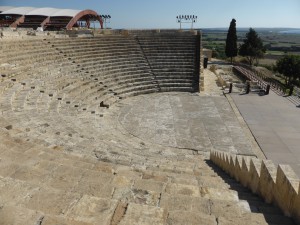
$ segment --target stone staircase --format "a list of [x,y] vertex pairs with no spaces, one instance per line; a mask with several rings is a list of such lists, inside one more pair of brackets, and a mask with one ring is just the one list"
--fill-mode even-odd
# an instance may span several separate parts
[[267,203],[271,203],[278,206],[283,211],[285,215],[292,217],[299,223],[300,207],[300,200],[299,191],[300,189],[299,178],[290,166],[280,164],[276,167],[271,160],[262,160],[254,157],[235,155],[218,151],[212,151],[210,155],[210,160],[221,168],[233,178],[240,182],[245,187],[249,188],[252,192],[257,194],[263,198]]
[[[154,35],[152,46],[149,36],[137,33],[138,37],[118,35],[100,36],[93,38],[53,38],[1,41],[0,74],[0,225],[10,225],[98,224],[112,225],[123,224],[211,224],[215,225],[240,224],[293,224],[292,220],[284,216],[277,208],[265,203],[257,196],[252,194],[212,164],[206,155],[190,149],[173,148],[149,143],[127,133],[119,123],[119,111],[124,103],[121,99],[131,96],[162,91],[195,91],[194,83],[195,73],[192,60],[196,53],[191,50],[195,39],[185,34],[168,41],[170,34]],[[175,59],[172,51],[181,52],[182,57],[178,55]],[[158,69],[165,64],[168,70]]]
[[[102,124],[102,117],[113,104],[127,97],[143,94],[147,94],[159,91],[194,91],[192,73],[178,75],[182,69],[179,64],[185,65],[186,61],[177,59],[175,68],[171,61],[175,59],[169,53],[183,49],[182,45],[189,45],[190,50],[195,43],[194,35],[180,35],[176,38],[168,42],[169,35],[152,35],[154,44],[158,46],[160,52],[166,52],[170,57],[164,62],[173,67],[178,76],[164,78],[155,75],[151,66],[155,66],[155,61],[160,67],[162,62],[156,61],[155,56],[150,64],[144,49],[149,49],[145,44],[137,43],[137,36],[111,35],[102,35],[92,38],[46,38],[19,40],[1,40],[0,70],[1,68],[0,96],[1,114],[9,121],[9,125],[21,131],[13,134],[15,136],[34,140],[45,146],[62,146],[74,152],[74,145],[91,139],[96,140],[97,129],[91,128],[88,132],[87,125]],[[195,52],[183,50],[181,54],[189,54],[189,61],[193,60]],[[119,135],[118,140],[127,143],[126,138]],[[151,42],[151,35],[142,36]],[[60,132],[67,127],[70,132]],[[192,70],[193,62],[188,67]],[[160,38],[163,44],[159,46]],[[132,147],[131,143],[128,148]]]
[[[171,38],[171,34],[129,36],[117,35],[107,35],[90,38],[50,38],[12,41],[2,40],[0,64],[2,78],[1,87],[2,92],[16,83],[22,83],[23,86],[40,89],[46,93],[48,88],[55,93],[48,93],[53,94],[61,92],[66,95],[62,89],[79,81],[87,81],[95,83],[93,89],[91,98],[97,98],[98,103],[103,102],[107,105],[111,105],[119,100],[130,96],[161,91],[185,91],[192,92],[197,91],[197,81],[199,74],[196,73],[195,62],[196,53],[195,49],[197,36],[189,34]],[[70,100],[83,92],[74,92],[75,96],[69,96]]]
[[138,34],[136,37],[137,42],[139,43],[146,58],[157,80],[162,91],[184,91],[193,92],[197,91],[199,86],[197,81],[199,76],[196,59],[197,51],[197,35],[192,35],[188,33],[177,34],[177,35],[165,33],[159,34]]
[[[127,162],[118,163],[112,159],[91,158],[81,155],[66,154],[57,149],[44,148],[36,144],[11,137],[8,131],[1,130],[0,171],[0,224],[121,224],[252,224],[293,224],[292,220],[283,216],[279,210],[265,203],[259,198],[248,191],[211,164],[205,156],[199,155],[187,155],[168,157],[155,156],[147,161],[147,157],[133,164],[134,156]],[[155,157],[155,163],[151,163]]]

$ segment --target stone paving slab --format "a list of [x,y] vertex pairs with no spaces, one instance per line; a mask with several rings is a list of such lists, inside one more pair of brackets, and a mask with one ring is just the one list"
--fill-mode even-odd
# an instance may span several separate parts
[[254,155],[251,145],[230,105],[225,96],[199,96],[198,94],[182,93],[173,93],[165,94],[154,94],[136,97],[127,100],[122,103],[126,105],[121,110],[119,118],[120,122],[127,131],[133,135],[145,141],[164,146],[207,152],[214,149],[246,155]]
[[245,95],[231,94],[231,96],[252,132],[257,141],[267,158],[272,160],[277,164],[290,164],[300,178],[300,109],[285,98],[277,95],[271,91],[269,95],[261,96],[254,94]]
[[222,87],[218,86],[218,79],[216,75],[211,71],[208,69],[204,69],[202,74],[200,75],[203,76],[204,82],[204,90],[202,91],[200,91],[200,95],[203,96],[222,96],[223,94]]

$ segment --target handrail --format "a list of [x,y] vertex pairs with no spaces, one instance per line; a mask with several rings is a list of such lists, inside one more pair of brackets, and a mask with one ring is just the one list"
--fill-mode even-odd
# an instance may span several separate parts
[[256,75],[254,72],[248,70],[241,66],[235,66],[232,68],[248,79],[257,83],[259,87],[263,89],[266,93],[267,91],[267,86],[269,85],[268,82],[264,81],[264,80],[257,76]]

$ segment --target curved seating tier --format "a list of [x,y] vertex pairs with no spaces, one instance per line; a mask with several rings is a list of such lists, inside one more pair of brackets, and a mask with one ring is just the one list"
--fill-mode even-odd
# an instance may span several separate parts
[[163,91],[196,91],[198,90],[197,73],[197,64],[196,60],[197,48],[197,36],[183,33],[176,35],[165,33],[166,34],[146,35],[138,35],[136,38],[140,45],[154,74],[159,82],[159,84]]
[[[192,34],[173,37],[169,34],[139,34],[138,36],[108,35],[78,38],[40,38],[12,41],[6,40],[1,42],[0,51],[1,49],[0,64],[1,71],[0,94],[1,113],[12,126],[17,126],[20,132],[14,135],[39,140],[44,146],[62,146],[73,151],[77,148],[73,144],[87,139],[77,138],[81,135],[89,138],[96,139],[97,130],[86,133],[86,128],[81,128],[81,123],[89,124],[93,127],[98,123],[111,105],[127,97],[162,91],[184,91],[191,92],[195,91],[195,53],[196,39]],[[74,131],[68,141],[64,141],[64,136],[60,134],[58,139],[57,130],[51,128],[69,127],[71,123]],[[72,121],[79,117],[78,126]]]
[[[126,101],[115,104],[111,110],[106,109],[121,99],[131,96],[162,91],[196,91],[195,82],[196,72],[194,59],[195,53],[189,45],[195,42],[194,38],[182,35],[169,41],[166,34],[160,38],[163,43],[159,44],[158,35],[154,38],[157,51],[150,50],[150,34],[142,37],[128,37],[117,35],[89,38],[42,39],[11,41],[1,41],[0,76],[0,224],[60,224],[64,225],[125,224],[196,224],[200,223],[214,224],[218,221],[223,224],[251,224],[267,224],[265,217],[267,212],[283,224],[293,224],[291,220],[250,193],[231,179],[210,166],[205,157],[193,150],[174,148],[151,144],[127,133],[119,123],[119,109]],[[247,202],[238,198],[238,194],[251,201]],[[256,209],[254,214],[252,208]]]

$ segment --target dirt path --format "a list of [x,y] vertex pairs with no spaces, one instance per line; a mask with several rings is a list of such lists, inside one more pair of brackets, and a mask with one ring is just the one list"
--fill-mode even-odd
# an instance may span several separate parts
[[217,76],[207,68],[208,69],[204,69],[204,71],[202,75],[204,78],[204,91],[201,91],[200,94],[202,96],[218,96],[223,95],[223,93],[222,88],[217,85]]

